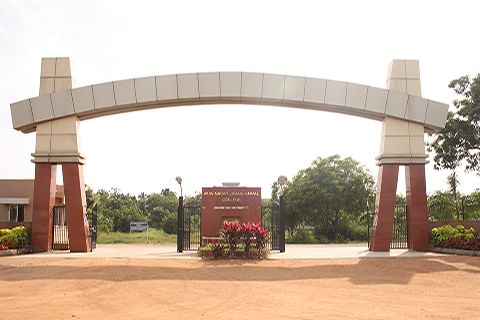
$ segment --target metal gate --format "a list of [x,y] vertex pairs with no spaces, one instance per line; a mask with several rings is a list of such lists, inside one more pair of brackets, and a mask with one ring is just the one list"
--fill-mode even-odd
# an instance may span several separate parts
[[[390,249],[408,249],[408,207],[403,204],[397,204],[395,208],[393,225],[391,241],[390,245]],[[374,217],[375,213],[370,214],[370,213],[367,207],[367,212],[368,234],[370,239],[368,244],[370,249],[370,242],[372,235],[372,225],[373,219],[370,218],[370,216]]]
[[64,205],[60,205],[58,206],[54,206],[53,210],[53,214],[52,243],[52,250],[69,250],[69,243],[68,232],[67,219]]
[[93,209],[91,221],[89,230],[90,244],[90,251],[93,251],[93,249],[96,249],[97,237],[97,214],[98,206],[96,203]]
[[393,229],[392,234],[392,238],[390,246],[391,249],[408,249],[408,207],[404,205],[397,205],[395,209]]
[[263,227],[268,228],[267,246],[268,246],[270,250],[280,250],[279,232],[280,226],[280,207],[278,202],[274,202],[270,204],[262,206],[262,223]]
[[179,208],[178,217],[180,223],[178,232],[182,237],[178,237],[177,248],[177,252],[188,251],[193,251],[197,250],[200,245],[201,239],[200,240],[201,206],[193,206],[183,205],[183,199],[181,199]]
[[[183,197],[179,198],[178,214],[177,247],[177,252],[190,251],[197,250],[201,243],[201,236],[200,232],[201,224],[201,206],[189,206],[183,204]],[[268,235],[267,244],[270,250],[278,250],[281,252],[285,252],[285,241],[284,210],[283,199],[281,199],[280,203],[273,203],[270,205],[262,206],[262,225],[268,229]],[[282,221],[282,215],[283,217],[283,224]]]

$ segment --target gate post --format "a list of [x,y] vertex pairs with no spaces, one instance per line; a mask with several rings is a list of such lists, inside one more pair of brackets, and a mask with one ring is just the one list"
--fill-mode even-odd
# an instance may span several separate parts
[[35,175],[34,188],[33,205],[32,228],[32,245],[44,252],[52,250],[53,220],[53,209],[55,204],[56,184],[56,175],[57,165],[49,163],[37,163],[35,166]]
[[88,236],[89,232],[89,224],[86,215],[86,201],[85,186],[83,178],[83,165],[80,163],[62,163],[65,196],[66,210],[70,252],[90,252],[90,244]]
[[279,198],[279,246],[280,252],[285,252],[285,210],[284,197],[282,193]]
[[183,250],[183,244],[184,240],[183,238],[184,232],[183,234],[184,215],[183,200],[183,196],[179,196],[179,201],[177,213],[177,252],[182,254]]
[[380,166],[377,181],[377,190],[375,208],[375,215],[372,230],[372,235],[370,241],[370,251],[389,251],[391,242],[395,208],[396,202],[396,192],[398,177],[399,165],[393,164]]
[[[383,119],[380,144],[380,154],[376,159],[379,166],[375,213],[370,251],[389,251],[392,233],[399,165],[405,165],[407,197],[407,204],[411,210],[409,220],[410,225],[409,236],[410,249],[424,251],[428,246],[428,215],[426,210],[425,174],[424,167],[429,156],[425,154],[424,135],[425,129],[423,124],[404,119],[399,119],[392,116],[387,116]],[[388,99],[384,100],[387,109],[390,101],[397,101],[391,104],[391,115],[397,114],[402,115],[413,112],[414,106],[419,105],[421,95],[420,74],[419,64],[417,60],[393,60],[389,68],[387,79]]]
[[91,230],[90,249],[91,252],[95,247],[96,249],[97,237],[97,215],[98,205],[99,204],[95,203],[92,213],[92,225],[90,226]]
[[429,231],[428,215],[426,189],[425,165],[421,164],[413,164],[405,167],[406,188],[406,197],[409,213],[407,217],[408,221],[408,236],[409,248],[416,251],[428,251],[430,229]]

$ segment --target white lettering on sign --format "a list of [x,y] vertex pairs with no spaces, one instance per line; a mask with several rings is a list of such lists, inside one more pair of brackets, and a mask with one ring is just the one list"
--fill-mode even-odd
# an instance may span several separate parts
[[134,221],[130,222],[130,231],[144,231],[148,229],[148,221]]
[[248,196],[258,196],[260,195],[258,191],[245,191],[247,192],[239,191],[205,191],[204,193],[203,191],[203,196],[222,196],[229,197]]
[[214,206],[214,210],[248,210],[249,208],[249,206]]

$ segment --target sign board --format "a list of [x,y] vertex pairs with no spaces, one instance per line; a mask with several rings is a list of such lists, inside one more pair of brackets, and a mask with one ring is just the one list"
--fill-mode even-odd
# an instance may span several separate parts
[[235,220],[241,223],[246,222],[252,222],[257,223],[261,222],[261,188],[241,187],[204,187],[202,190],[201,207],[202,205],[201,218],[201,236],[214,237],[218,236],[219,230],[223,225],[223,221],[228,220]]
[[130,232],[133,231],[144,231],[148,229],[148,221],[133,221],[131,222],[130,223]]

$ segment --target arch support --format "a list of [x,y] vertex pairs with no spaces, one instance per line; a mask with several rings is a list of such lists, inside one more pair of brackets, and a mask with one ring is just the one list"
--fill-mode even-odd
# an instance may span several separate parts
[[379,167],[379,170],[377,184],[377,191],[375,207],[376,212],[373,224],[373,231],[370,243],[370,251],[390,251],[390,246],[394,217],[394,212],[396,204],[396,193],[399,168],[399,164],[384,164]]
[[56,173],[57,167],[55,164],[47,163],[37,163],[35,166],[35,174],[34,189],[33,204],[32,227],[32,245],[41,251],[50,251],[52,247],[52,239],[53,209],[55,204],[56,184]]
[[[88,239],[88,222],[86,218],[86,199],[83,172],[83,165],[86,159],[80,152],[79,120],[75,115],[37,124],[35,153],[32,154],[35,165],[35,174],[32,231],[32,244],[42,251],[50,251],[52,247],[53,220],[52,213],[55,204],[56,182],[56,171],[57,165],[62,165],[66,209],[70,251],[75,252],[86,252],[90,250]],[[71,88],[70,64],[68,58],[43,58],[42,63],[42,69],[40,85],[40,94],[46,94]]]
[[[394,219],[394,213],[396,205],[396,192],[399,166],[404,164],[405,168],[406,189],[408,213],[408,248],[419,251],[427,251],[429,235],[425,172],[425,166],[427,157],[425,153],[424,126],[420,124],[387,117],[383,120],[380,147],[380,154],[376,159],[379,166],[374,223],[370,247],[370,251],[389,251],[391,242]],[[398,110],[399,113],[408,112],[408,104],[417,102],[418,97],[421,93],[419,63],[415,60],[394,60],[390,65],[387,82],[387,87],[391,92],[396,91],[416,95],[408,97],[406,110]],[[419,108],[411,116],[418,119],[424,119],[426,115],[426,104],[425,107]]]
[[425,165],[419,164],[411,165],[405,167],[406,191],[406,198],[408,210],[408,230],[409,248],[418,251],[428,251],[429,243],[429,229],[428,216],[425,173]]

